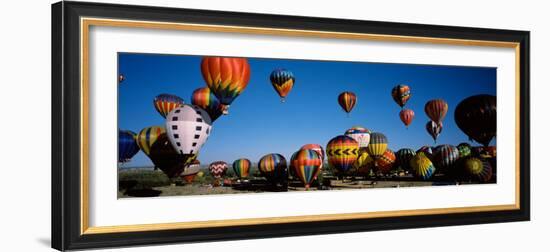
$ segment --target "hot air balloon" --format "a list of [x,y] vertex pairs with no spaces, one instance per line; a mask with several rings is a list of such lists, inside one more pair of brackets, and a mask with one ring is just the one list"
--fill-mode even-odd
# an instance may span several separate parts
[[259,160],[258,164],[258,168],[263,176],[269,181],[273,183],[282,183],[286,181],[288,176],[287,165],[286,159],[280,154],[275,153],[271,153],[264,156]]
[[464,158],[470,156],[471,154],[471,145],[467,143],[461,143],[457,146],[457,150],[458,148],[460,158]]
[[[307,149],[315,151],[318,155],[321,161],[321,165],[320,168],[324,167],[323,166],[324,159],[325,155],[325,153],[321,145],[317,144],[307,144],[303,146],[299,149],[302,150]],[[290,170],[290,167],[289,168]]]
[[239,179],[243,179],[248,177],[251,166],[251,164],[250,160],[243,158],[242,158],[234,161],[232,165],[235,173]]
[[359,126],[355,126],[345,131],[345,135],[350,137],[357,141],[359,144],[359,148],[367,148],[370,141],[370,137],[371,131],[363,127]]
[[424,180],[429,180],[435,172],[436,169],[430,160],[430,159],[427,158],[423,152],[418,152],[410,161],[410,165],[415,176]]
[[153,103],[156,110],[166,119],[166,115],[174,109],[182,106],[184,103],[183,99],[175,95],[169,94],[160,94],[154,98]]
[[429,100],[425,105],[425,112],[430,119],[435,122],[440,123],[442,122],[446,115],[448,109],[448,105],[444,100],[440,99]]
[[284,69],[276,69],[271,73],[270,78],[272,85],[281,98],[281,101],[284,102],[286,97],[291,90],[294,84],[295,80],[295,78],[292,72],[288,70]]
[[396,157],[394,152],[388,148],[387,148],[382,156],[381,156],[375,160],[375,167],[378,173],[386,174],[389,173],[393,166],[396,160]]
[[437,168],[442,170],[448,173],[452,173],[452,169],[458,160],[459,158],[459,153],[458,149],[454,146],[446,144],[445,145],[441,145],[437,147],[433,159],[435,164]]
[[377,132],[375,132],[370,134],[370,141],[367,150],[367,151],[371,157],[372,156],[374,160],[376,160],[384,154],[387,148],[388,142],[387,138],[384,134]]
[[166,119],[166,124],[167,134],[174,148],[182,154],[194,154],[198,152],[207,139],[211,131],[211,121],[207,112],[195,105],[183,105],[182,107],[175,109],[169,113]]
[[399,115],[401,120],[407,128],[411,123],[413,119],[415,114],[413,110],[409,109],[404,109],[400,111]]
[[195,177],[198,173],[200,170],[200,161],[196,159],[195,159],[188,165],[185,167],[184,171],[180,175],[182,179],[188,183],[192,183]]
[[128,162],[140,149],[135,140],[136,135],[134,132],[127,130],[119,130],[118,139],[118,162]]
[[136,137],[136,142],[140,149],[148,156],[149,156],[151,147],[157,140],[159,136],[166,133],[164,127],[160,126],[151,126],[153,127],[148,127],[141,130]]
[[401,84],[396,86],[392,89],[392,97],[395,102],[402,108],[405,106],[406,102],[410,99],[410,95],[411,95],[409,86]]
[[493,170],[489,162],[487,161],[483,161],[478,158],[470,157],[465,159],[463,163],[465,171],[469,176],[471,178],[477,180],[481,182],[486,182],[490,181],[493,175]]
[[118,82],[121,83],[125,80],[125,76],[122,74],[120,74],[118,78]]
[[206,111],[209,115],[212,121],[213,122],[223,114],[223,107],[221,104],[208,87],[202,87],[204,88],[199,88],[194,91],[191,98],[191,103],[201,108]]
[[340,172],[345,173],[350,169],[358,157],[359,145],[357,141],[350,137],[344,135],[340,135],[331,139],[328,143],[326,148],[327,152],[328,160],[329,164]]
[[345,112],[349,114],[354,107],[356,103],[357,99],[355,94],[347,91],[342,93],[338,96],[338,102],[339,104]]
[[430,146],[423,146],[417,150],[416,153],[417,154],[421,152],[425,154],[425,156],[431,160],[433,158],[434,152],[433,148]]
[[219,179],[223,176],[224,176],[228,168],[228,164],[226,162],[222,161],[214,161],[216,162],[212,162],[209,166],[209,170],[211,174],[214,178]]
[[409,171],[411,170],[410,161],[416,154],[416,152],[412,149],[406,148],[402,148],[404,149],[401,149],[396,152],[397,164],[404,170]]
[[318,154],[314,150],[308,149],[302,149],[296,153],[291,160],[292,166],[295,171],[296,176],[301,180],[307,191],[309,188],[312,181],[316,178],[318,173],[319,173],[322,162]]
[[457,125],[470,139],[482,144],[487,147],[496,134],[496,119],[497,115],[496,104],[496,96],[490,95],[475,95],[467,98],[461,101],[456,107],[454,115]]
[[439,123],[432,121],[428,121],[426,125],[426,129],[427,131],[432,137],[435,143],[437,142],[437,138],[440,134],[441,133],[443,128],[443,125],[440,121]]
[[374,159],[366,152],[362,152],[358,157],[353,166],[359,176],[365,176],[369,175],[370,170],[373,169],[374,165]]
[[[297,178],[297,173],[296,175],[295,170],[292,163],[293,162],[289,162],[288,169],[289,173],[292,178]],[[293,160],[299,151],[294,152],[291,156],[291,159],[289,160]]]
[[164,132],[163,134],[159,135],[156,141],[151,145],[150,150],[149,157],[156,167],[163,171],[170,179],[177,177],[184,171],[186,166],[196,159],[196,155],[192,154],[181,154],[176,151],[172,146],[168,138]]
[[234,100],[246,87],[250,78],[250,67],[246,58],[215,57],[203,57],[201,64],[201,71],[203,78],[212,92],[218,99],[223,106],[224,104],[223,113],[227,115],[229,106]]

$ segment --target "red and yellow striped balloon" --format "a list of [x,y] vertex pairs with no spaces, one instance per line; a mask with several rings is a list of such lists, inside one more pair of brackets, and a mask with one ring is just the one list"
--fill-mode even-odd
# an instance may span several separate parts
[[327,155],[329,164],[334,168],[343,173],[347,172],[353,165],[358,158],[359,146],[358,142],[352,138],[344,135],[340,135],[330,140],[326,147],[327,151]]
[[302,149],[295,154],[291,160],[292,167],[295,171],[296,176],[301,180],[304,185],[306,189],[309,189],[311,183],[317,176],[320,170],[322,162],[318,154],[314,151],[310,149]]
[[375,164],[376,169],[379,173],[386,174],[390,172],[394,165],[396,161],[396,157],[394,152],[391,150],[387,148],[384,153],[383,155],[376,159]]
[[338,96],[338,102],[339,104],[345,112],[349,114],[355,106],[357,99],[356,95],[352,92],[347,91],[342,93]]
[[166,118],[167,114],[177,107],[181,107],[184,103],[183,99],[175,95],[169,94],[161,94],[157,96],[154,99],[153,103],[156,110],[165,118]]
[[441,123],[447,114],[448,106],[447,102],[442,99],[435,99],[428,101],[425,105],[425,112],[429,118],[433,121],[437,123]]

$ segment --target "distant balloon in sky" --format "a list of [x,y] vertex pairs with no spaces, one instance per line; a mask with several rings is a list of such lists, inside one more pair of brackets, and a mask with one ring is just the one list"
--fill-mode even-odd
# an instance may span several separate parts
[[394,101],[402,108],[404,107],[407,102],[410,98],[411,94],[409,86],[403,84],[399,84],[393,88],[391,94]]
[[357,99],[356,95],[352,92],[347,91],[342,93],[338,96],[338,102],[339,104],[345,112],[349,114],[355,106]]
[[194,91],[191,98],[191,103],[205,110],[209,115],[212,121],[213,122],[223,114],[223,107],[221,104],[208,87],[202,87],[204,88],[199,88]]
[[136,139],[136,133],[133,132],[128,130],[119,130],[118,139],[118,162],[128,162],[140,149],[136,142],[135,137]]
[[425,105],[425,112],[430,119],[435,122],[441,123],[445,117],[447,113],[448,108],[448,104],[442,99],[435,99],[428,101]]
[[223,112],[227,115],[229,106],[234,100],[247,87],[250,77],[250,67],[247,59],[243,58],[217,57],[203,57],[201,64],[201,72],[204,79],[210,89],[224,107]]
[[426,129],[427,131],[432,137],[434,141],[434,143],[436,143],[438,137],[442,131],[443,127],[443,125],[440,121],[439,123],[432,121],[428,121],[426,125]]
[[490,95],[475,95],[462,100],[456,107],[454,115],[457,126],[470,138],[486,146],[488,146],[490,142],[496,135],[496,119],[497,115],[496,104],[496,96]]
[[218,179],[225,175],[226,172],[228,168],[228,164],[226,162],[222,161],[215,161],[209,165],[209,170],[213,177],[217,179]]
[[271,153],[264,156],[259,160],[258,164],[258,168],[263,176],[269,181],[273,183],[277,183],[286,181],[288,175],[287,164],[286,159],[280,154],[275,153]]
[[157,140],[161,135],[166,133],[165,128],[162,126],[154,126],[150,127],[147,127],[141,130],[136,137],[136,142],[139,147],[145,154],[149,156],[150,154],[150,149],[151,147]]
[[401,120],[407,128],[411,124],[413,119],[415,115],[414,111],[410,109],[404,109],[400,111],[399,115]]
[[329,141],[326,148],[327,152],[328,161],[331,166],[336,169],[342,173],[346,173],[353,165],[358,158],[359,146],[358,142],[352,138],[344,135],[339,136],[335,137]]
[[184,105],[176,109],[169,113],[166,119],[166,124],[167,134],[170,141],[175,149],[182,154],[196,154],[208,138],[211,132],[211,121],[207,112],[195,105]]
[[292,72],[288,70],[284,69],[276,69],[271,73],[270,78],[272,85],[281,98],[281,101],[284,102],[286,97],[292,89],[295,82],[295,78]]
[[251,161],[245,158],[240,158],[242,159],[238,159],[233,162],[232,166],[235,173],[239,179],[243,179],[249,176],[250,169],[251,167]]
[[322,162],[318,154],[314,150],[308,149],[302,149],[295,154],[291,160],[292,166],[295,171],[296,176],[301,180],[307,190],[310,186],[310,184],[317,176],[320,170]]
[[118,80],[119,84],[123,82],[125,80],[125,76],[122,74],[121,73],[118,77]]
[[175,95],[169,94],[160,94],[155,97],[153,101],[153,104],[156,110],[165,118],[168,113],[174,109],[178,107],[180,107],[184,104],[184,100],[181,98]]
[[360,148],[367,148],[369,144],[371,131],[363,127],[359,126],[355,126],[345,131],[345,135],[350,137],[357,141],[359,145]]

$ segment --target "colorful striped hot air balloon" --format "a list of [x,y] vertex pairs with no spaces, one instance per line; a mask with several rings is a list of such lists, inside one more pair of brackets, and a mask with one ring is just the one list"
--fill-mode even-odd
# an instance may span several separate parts
[[259,160],[258,164],[258,168],[264,177],[269,181],[273,183],[282,183],[286,181],[288,176],[287,163],[285,158],[280,154],[275,153],[271,153],[264,156]]
[[458,149],[454,146],[446,144],[445,145],[441,145],[437,147],[433,159],[435,164],[437,168],[448,173],[453,171],[451,171],[451,170],[459,159],[459,153]]
[[281,98],[281,101],[284,102],[286,97],[292,89],[295,82],[295,78],[292,72],[288,70],[284,69],[276,69],[271,73],[270,78],[272,85]]
[[209,166],[209,170],[211,174],[214,178],[219,179],[224,176],[228,168],[228,164],[226,162],[222,161],[214,161],[216,162],[212,162]]
[[396,158],[395,154],[391,149],[387,148],[386,149],[384,153],[384,154],[375,160],[375,167],[378,173],[386,174],[390,172],[396,160]]
[[[307,144],[303,146],[299,149],[302,150],[307,149],[315,151],[318,155],[321,161],[321,165],[320,168],[324,167],[323,166],[324,159],[325,157],[325,153],[321,145],[317,144]],[[289,168],[290,170],[290,167]]]
[[415,176],[424,180],[428,180],[432,177],[435,172],[436,169],[430,160],[430,159],[427,158],[423,152],[418,152],[410,161],[410,165]]
[[467,143],[460,143],[457,147],[457,148],[459,152],[459,156],[460,158],[464,158],[470,156],[472,151],[471,150],[471,145]]
[[370,134],[370,141],[368,147],[367,146],[367,151],[372,158],[375,160],[382,156],[385,152],[387,148],[388,142],[388,141],[385,135],[381,133],[377,132],[374,132]]
[[496,134],[496,119],[497,115],[496,102],[496,96],[490,95],[477,95],[466,98],[457,105],[454,115],[456,124],[470,139],[482,144],[487,147]]
[[409,86],[401,84],[396,86],[392,89],[392,90],[391,94],[394,101],[402,108],[404,107],[406,103],[410,98],[411,94]]
[[373,169],[374,165],[374,159],[366,152],[362,152],[358,157],[353,166],[356,171],[357,175],[361,176],[365,176],[369,175],[371,169]]
[[191,154],[187,154],[183,155],[177,152],[172,146],[165,132],[157,137],[157,140],[151,145],[150,150],[149,157],[155,166],[161,170],[171,179],[179,176],[192,161],[196,159],[196,155]]
[[181,98],[175,95],[169,94],[160,94],[154,98],[153,103],[156,110],[165,118],[166,118],[167,114],[173,110],[174,109],[180,107],[184,104],[184,100]]
[[428,121],[425,127],[426,127],[427,132],[430,134],[434,141],[434,143],[437,143],[437,139],[440,134],[441,133],[443,128],[443,125],[440,121],[439,123],[432,121]]
[[295,154],[291,160],[291,163],[296,175],[302,182],[307,190],[310,186],[310,184],[317,176],[320,170],[322,162],[318,154],[314,151],[310,149],[302,149]]
[[191,98],[191,103],[201,108],[206,111],[209,115],[212,122],[213,122],[223,114],[223,107],[221,104],[208,87],[202,87],[204,88],[199,88],[194,91]]
[[250,160],[243,158],[242,158],[234,161],[232,165],[233,167],[233,169],[238,178],[243,179],[248,177],[251,166],[251,164]]
[[370,135],[371,131],[363,127],[359,126],[355,126],[345,131],[345,135],[350,137],[357,141],[359,144],[359,148],[367,148],[370,141]]
[[436,99],[428,101],[425,105],[425,112],[429,118],[433,121],[437,123],[441,123],[445,117],[447,113],[448,108],[448,104],[442,99]]
[[401,120],[407,128],[411,124],[413,119],[415,115],[414,111],[410,109],[404,109],[400,111],[399,115]]
[[328,161],[331,166],[336,169],[341,173],[345,173],[351,168],[358,157],[359,145],[357,141],[350,137],[343,135],[335,137],[329,141],[326,148],[327,152]]
[[411,169],[410,165],[410,161],[416,154],[416,152],[412,149],[408,148],[404,148],[399,150],[396,152],[397,163],[403,170],[410,171]]
[[136,142],[135,137],[136,139],[136,135],[134,132],[127,130],[119,130],[118,139],[118,162],[128,162],[140,149]]
[[198,173],[200,170],[200,161],[196,159],[195,159],[188,165],[185,167],[184,171],[180,175],[182,179],[188,183],[192,183],[195,177]]
[[356,95],[352,92],[347,91],[342,93],[338,96],[338,102],[339,104],[345,112],[349,114],[355,106],[357,99]]
[[201,64],[201,71],[203,78],[212,92],[224,107],[223,112],[227,115],[229,106],[234,100],[238,96],[242,93],[248,84],[250,77],[250,67],[247,59],[243,58],[217,57],[203,57]]
[[165,128],[161,126],[151,126],[153,127],[148,127],[141,130],[136,137],[136,142],[139,147],[145,154],[149,156],[151,147],[157,140],[159,136],[166,133]]
[[489,162],[487,161],[483,161],[479,158],[469,157],[470,158],[466,158],[463,162],[464,169],[468,176],[473,179],[477,180],[481,182],[486,182],[490,181],[493,175],[493,170]]

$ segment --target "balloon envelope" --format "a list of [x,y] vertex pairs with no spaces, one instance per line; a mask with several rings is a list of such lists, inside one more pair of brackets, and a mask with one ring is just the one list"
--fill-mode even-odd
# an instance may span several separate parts
[[443,128],[443,124],[440,122],[428,121],[426,125],[426,130],[430,135],[433,139],[435,143],[436,142],[438,137],[441,133]]
[[300,179],[306,188],[309,188],[310,184],[317,176],[319,172],[322,163],[320,158],[318,154],[314,151],[309,149],[302,149],[296,153],[291,160],[292,166],[295,171],[296,176]]
[[355,126],[345,131],[345,135],[350,137],[357,141],[359,145],[360,148],[367,148],[370,141],[370,137],[371,131],[363,127],[359,126]]
[[179,153],[173,148],[168,139],[165,133],[158,137],[157,141],[154,142],[150,149],[149,157],[156,167],[163,171],[170,179],[174,178],[178,176],[185,170],[186,166],[192,162],[197,156],[192,154],[187,154],[183,155]]
[[447,114],[448,106],[447,102],[442,99],[435,99],[428,101],[425,105],[425,112],[429,118],[433,121],[437,123],[441,123]]
[[234,171],[237,176],[237,177],[242,179],[248,177],[251,166],[251,164],[250,160],[243,158],[242,158],[234,161],[232,165]]
[[496,96],[490,95],[475,95],[477,96],[472,96],[465,99],[458,104],[455,110],[454,117],[458,127],[471,139],[486,146],[488,146],[490,142],[496,135],[496,119],[497,115],[496,104]]
[[431,178],[435,172],[436,169],[430,160],[425,156],[423,152],[420,152],[411,159],[410,164],[411,167],[415,176],[424,180],[427,180]]
[[329,141],[326,148],[327,150],[327,155],[329,164],[334,168],[343,173],[347,172],[351,168],[358,157],[359,145],[353,138],[343,135],[335,137]]
[[207,112],[210,117],[212,122],[213,122],[223,114],[223,107],[221,104],[208,87],[202,87],[204,88],[199,88],[194,91],[191,98],[191,103],[201,108]]
[[339,104],[346,113],[350,113],[354,107],[356,103],[357,99],[356,95],[352,92],[349,92],[348,91],[341,93],[338,97],[338,102]]
[[399,115],[401,120],[406,127],[407,127],[412,123],[412,119],[413,121],[415,115],[413,110],[409,109],[404,109],[400,111]]
[[147,155],[149,156],[150,154],[150,149],[152,145],[156,142],[159,137],[160,136],[166,133],[166,132],[163,126],[151,126],[153,127],[148,127],[141,130],[136,137],[136,142],[141,150]]
[[367,151],[375,160],[382,156],[386,150],[387,149],[388,141],[385,135],[381,133],[377,132],[375,132],[370,134],[370,140],[369,144],[367,148]]
[[378,173],[386,174],[390,172],[396,160],[396,157],[394,152],[388,148],[387,148],[382,156],[381,156],[375,160],[375,167]]
[[167,115],[170,112],[174,109],[180,107],[184,104],[184,100],[181,98],[175,95],[169,94],[160,94],[154,98],[153,103],[154,106],[158,113],[159,112],[165,119]]
[[412,149],[408,148],[405,148],[401,149],[396,152],[397,164],[404,170],[410,171],[411,170],[410,161],[416,154],[416,152]]
[[174,148],[181,154],[196,154],[208,138],[211,132],[211,121],[209,115],[202,109],[195,105],[183,105],[182,107],[175,109],[169,113],[166,119],[166,124],[167,134]]
[[292,72],[288,70],[284,69],[276,69],[271,73],[270,78],[272,85],[283,101],[292,89],[295,82],[295,78]]
[[392,88],[392,97],[395,102],[401,107],[404,107],[406,103],[410,98],[411,94],[409,86],[401,84]]
[[214,161],[216,162],[212,162],[209,166],[209,170],[211,174],[214,178],[218,179],[225,175],[226,172],[228,168],[228,164],[226,162],[222,161]]
[[280,154],[275,153],[271,153],[266,155],[262,157],[258,163],[258,168],[264,177],[269,181],[273,183],[284,182],[287,178],[288,175],[286,158]]
[[136,139],[136,135],[134,132],[127,130],[119,130],[118,139],[118,162],[128,162],[140,149],[136,142],[135,137]]

